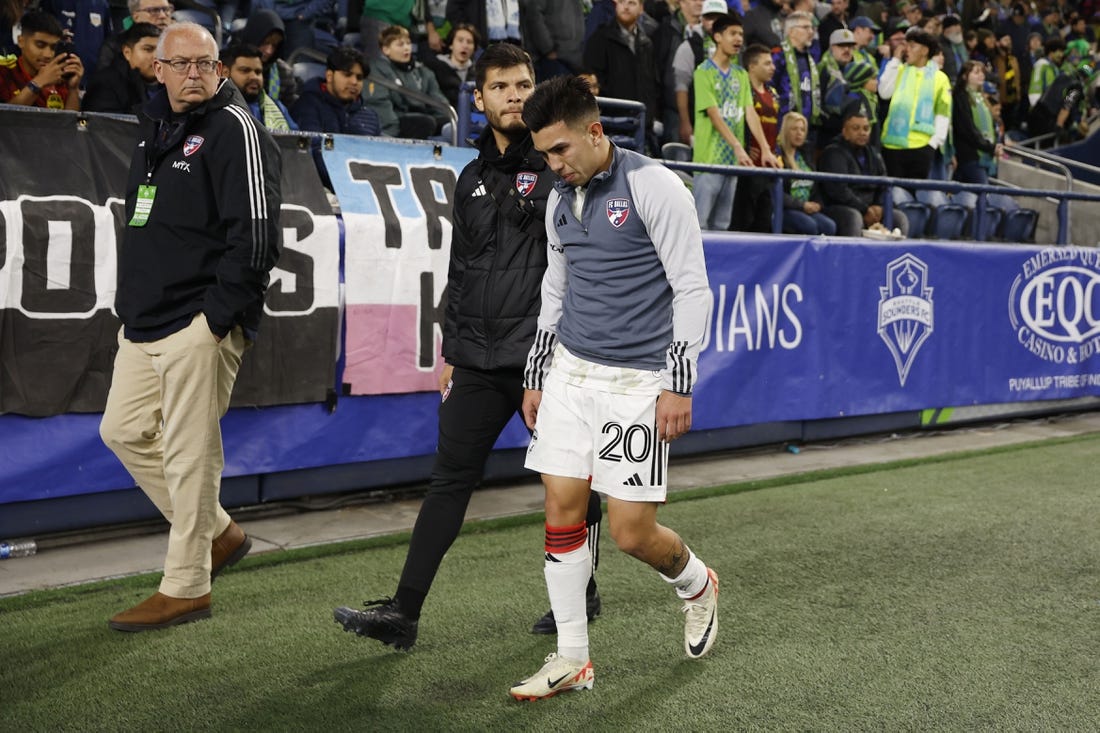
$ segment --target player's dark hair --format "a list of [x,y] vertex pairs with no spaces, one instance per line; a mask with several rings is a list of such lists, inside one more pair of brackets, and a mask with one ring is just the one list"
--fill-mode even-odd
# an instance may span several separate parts
[[487,47],[475,63],[475,85],[478,90],[482,91],[489,71],[493,69],[506,69],[518,66],[525,66],[528,70],[533,81],[535,77],[532,61],[528,53],[521,48],[511,43],[502,42],[492,44]]
[[522,114],[524,122],[530,131],[535,133],[558,122],[564,122],[568,126],[584,125],[599,120],[599,107],[587,81],[575,76],[566,75],[552,78],[537,85],[531,96],[526,100]]

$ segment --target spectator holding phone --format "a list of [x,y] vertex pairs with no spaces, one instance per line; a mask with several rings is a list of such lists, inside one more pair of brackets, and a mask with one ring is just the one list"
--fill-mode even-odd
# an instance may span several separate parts
[[32,11],[25,14],[21,21],[21,33],[18,40],[20,55],[12,61],[0,61],[0,102],[17,105],[76,110],[80,109],[79,87],[84,73],[84,67],[71,42],[63,42],[62,28],[56,18],[44,11]]

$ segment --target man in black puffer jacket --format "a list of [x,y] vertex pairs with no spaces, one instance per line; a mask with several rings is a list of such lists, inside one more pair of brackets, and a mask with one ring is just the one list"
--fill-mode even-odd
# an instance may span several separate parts
[[[541,301],[541,282],[547,265],[545,207],[556,177],[535,150],[521,117],[523,102],[534,89],[534,74],[529,55],[514,45],[492,44],[477,61],[475,102],[490,123],[479,140],[480,156],[465,167],[456,184],[450,263],[443,334],[443,355],[447,364],[440,378],[439,436],[430,485],[413,530],[405,565],[394,598],[375,602],[365,612],[342,607],[335,610],[334,617],[345,629],[406,650],[415,643],[421,609],[441,562],[459,532],[472,493],[483,477],[486,460],[501,431],[523,403],[523,369],[534,338]],[[587,520],[594,570],[601,512],[598,495],[592,491]],[[601,603],[593,580],[589,580],[587,609],[589,620],[599,613]],[[547,612],[534,626],[533,633],[557,633],[553,615]]]

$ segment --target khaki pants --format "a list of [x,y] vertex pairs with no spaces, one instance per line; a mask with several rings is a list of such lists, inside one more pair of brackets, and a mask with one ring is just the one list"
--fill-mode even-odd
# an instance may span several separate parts
[[128,341],[120,330],[112,383],[99,433],[106,445],[115,453],[129,473],[171,525],[168,549],[160,591],[169,597],[186,598],[200,597],[210,591],[211,541],[228,527],[230,518],[218,501],[224,460],[219,420],[225,414],[246,344],[241,328],[236,326],[220,343],[216,342],[201,312],[182,330],[157,341],[142,343]]

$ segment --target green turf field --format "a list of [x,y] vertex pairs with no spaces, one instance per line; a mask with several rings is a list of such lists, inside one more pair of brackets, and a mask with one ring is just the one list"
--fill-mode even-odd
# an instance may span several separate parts
[[615,550],[606,531],[599,579],[605,614],[590,627],[596,688],[535,703],[516,703],[507,694],[508,685],[539,667],[553,640],[528,634],[529,625],[547,608],[542,576],[542,524],[537,517],[478,525],[460,537],[444,564],[422,618],[419,644],[407,655],[343,632],[332,620],[332,608],[391,593],[404,557],[403,537],[252,557],[217,580],[213,619],[164,631],[129,635],[108,630],[105,619],[153,592],[157,578],[148,576],[0,600],[0,730],[357,730],[572,731],[595,730],[1096,730],[1100,719],[1100,589],[1097,490],[1092,458],[1100,451],[1100,435],[979,454],[680,495],[659,514],[721,575],[720,635],[710,657],[695,662],[683,656],[681,616],[673,592],[650,570]]

